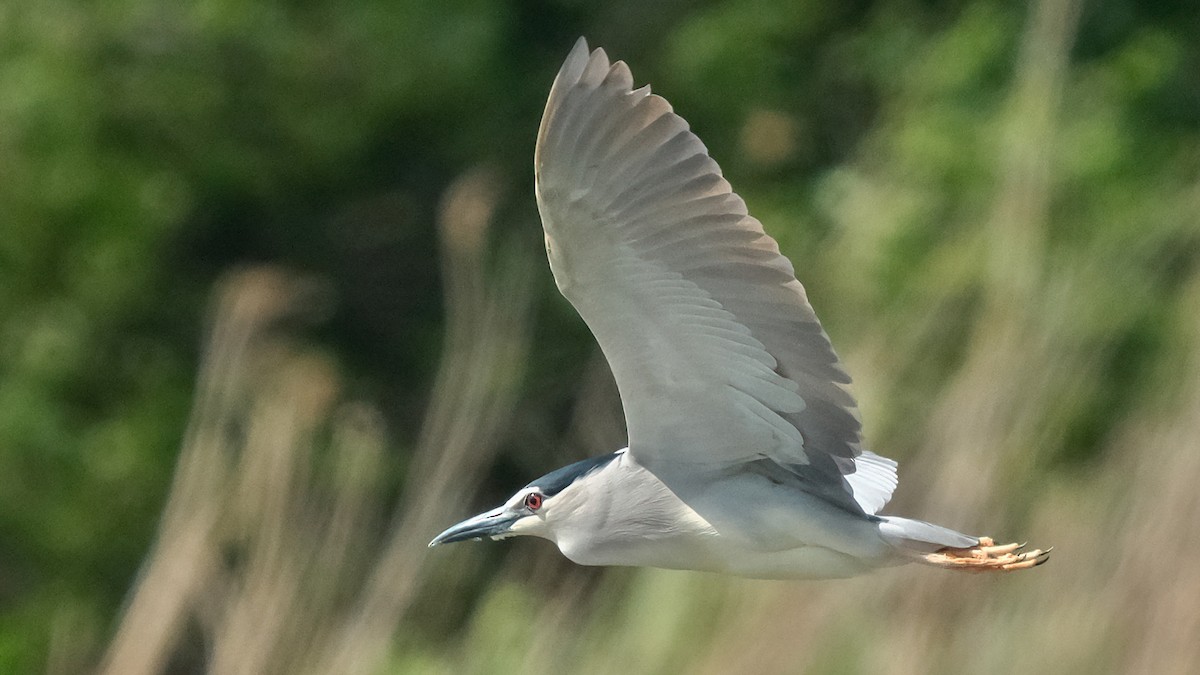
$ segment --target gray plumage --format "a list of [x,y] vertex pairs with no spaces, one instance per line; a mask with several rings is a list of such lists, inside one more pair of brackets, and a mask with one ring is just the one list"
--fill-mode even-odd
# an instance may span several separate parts
[[536,191],[550,265],[558,287],[589,326],[610,364],[620,393],[629,434],[628,449],[553,472],[517,492],[505,505],[452,527],[430,543],[527,534],[552,539],[566,556],[579,563],[697,569],[768,578],[843,576],[914,559],[943,565],[939,556],[990,561],[983,567],[1037,563],[1012,549],[921,521],[877,516],[897,485],[896,462],[865,450],[849,378],[820,324],[790,263],[724,178],[702,142],[664,99],[634,85],[628,68],[578,40],[554,82],[538,134],[535,158]]

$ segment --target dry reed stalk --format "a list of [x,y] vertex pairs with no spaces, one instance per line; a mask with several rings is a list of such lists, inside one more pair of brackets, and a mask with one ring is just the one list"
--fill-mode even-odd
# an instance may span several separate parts
[[446,344],[419,442],[412,459],[402,501],[393,518],[392,533],[355,606],[320,654],[314,654],[308,672],[325,673],[373,672],[389,649],[396,627],[419,586],[428,557],[426,543],[446,520],[445,504],[465,504],[498,447],[504,425],[515,404],[519,381],[528,355],[532,284],[531,266],[520,256],[507,257],[499,270],[489,273],[483,263],[485,234],[498,198],[495,176],[484,169],[466,174],[450,188],[443,204],[440,221],[447,313]]
[[302,312],[303,301],[312,294],[312,286],[275,271],[257,270],[236,274],[221,285],[213,316],[214,321],[198,381],[196,399],[152,557],[148,558],[101,667],[101,672],[128,675],[162,672],[195,607],[217,575],[221,562],[217,543],[223,512],[222,497],[227,496],[238,457],[229,442],[229,434],[242,421],[241,408],[254,396],[252,375],[260,352],[279,323]]
[[[1128,508],[1113,512],[1094,536],[1102,542],[1109,540],[1117,564],[1108,577],[1097,575],[1094,588],[1112,589],[1104,610],[1109,618],[1109,638],[1125,647],[1119,663],[1124,673],[1200,673],[1200,559],[1200,540],[1194,535],[1200,519],[1200,451],[1197,447],[1200,429],[1200,348],[1193,347],[1181,366],[1187,374],[1183,391],[1158,414],[1150,415],[1126,431],[1117,443],[1110,490],[1128,500]],[[1200,345],[1200,322],[1194,310],[1200,306],[1200,274],[1196,276],[1179,304],[1180,315],[1186,318],[1191,346]]]
[[372,672],[388,652],[395,630],[419,583],[427,554],[424,545],[445,513],[428,505],[467,502],[467,488],[489,463],[513,404],[527,352],[531,301],[529,265],[513,254],[501,260],[499,272],[489,275],[484,261],[486,236],[498,196],[494,177],[484,171],[470,172],[449,191],[439,223],[445,268],[447,347],[400,505],[394,511],[389,537],[382,545],[371,540],[372,520],[388,509],[374,485],[383,457],[382,424],[369,406],[341,403],[337,370],[325,359],[290,343],[280,325],[304,313],[313,285],[277,270],[259,269],[233,275],[221,286],[188,430],[155,546],[134,589],[100,671],[123,675],[164,672],[191,632],[200,631],[205,648],[204,665],[212,673]]

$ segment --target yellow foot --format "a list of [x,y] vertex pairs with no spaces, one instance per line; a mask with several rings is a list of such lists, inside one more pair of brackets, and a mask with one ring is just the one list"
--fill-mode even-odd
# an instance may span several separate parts
[[1021,552],[1025,544],[1016,544],[996,545],[990,537],[981,537],[978,546],[971,548],[942,548],[935,552],[921,555],[921,559],[928,564],[946,568],[977,572],[996,571],[1011,571],[1035,567],[1046,562],[1052,549]]

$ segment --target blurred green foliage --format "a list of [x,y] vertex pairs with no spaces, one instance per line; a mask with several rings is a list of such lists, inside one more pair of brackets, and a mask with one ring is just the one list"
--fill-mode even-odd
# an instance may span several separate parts
[[[0,671],[31,671],[43,662],[56,621],[102,643],[150,541],[189,405],[207,291],[220,272],[241,262],[279,261],[326,276],[337,289],[338,307],[324,340],[393,419],[400,454],[411,438],[439,348],[441,318],[433,214],[446,183],[480,161],[500,167],[513,197],[500,229],[533,251],[540,243],[529,170],[540,110],[555,70],[577,35],[634,64],[635,77],[667,96],[696,129],[756,214],[791,256],[829,330],[843,351],[872,334],[894,334],[913,358],[902,372],[911,383],[868,429],[895,439],[899,456],[917,444],[901,423],[957,363],[989,287],[1012,270],[988,271],[988,223],[1009,148],[1021,145],[1013,108],[1028,104],[1013,89],[1028,8],[1002,0],[670,2],[501,2],[198,0],[192,2],[11,0],[0,6],[0,633]],[[1097,442],[1145,391],[1173,385],[1162,364],[1180,322],[1177,296],[1200,259],[1197,201],[1200,147],[1200,12],[1193,3],[1104,0],[1083,6],[1060,101],[1046,172],[1055,178],[1031,269],[1095,293],[1057,297],[1052,284],[1031,300],[1066,325],[1075,350],[1096,359],[1097,382],[1063,381],[1060,439],[1038,459],[1052,465],[1096,459]],[[547,273],[528,406],[554,418],[593,349],[589,335],[554,292]],[[493,595],[480,607],[480,617],[524,601]]]

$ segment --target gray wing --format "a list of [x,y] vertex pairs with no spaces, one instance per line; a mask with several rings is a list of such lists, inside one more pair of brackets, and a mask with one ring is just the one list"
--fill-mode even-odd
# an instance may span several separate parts
[[580,38],[555,79],[539,131],[535,161],[538,203],[544,226],[549,260],[558,286],[593,331],[612,368],[620,392],[629,431],[630,452],[641,461],[768,465],[769,472],[781,468],[812,490],[848,507],[874,513],[887,501],[896,483],[894,462],[863,451],[855,400],[845,387],[850,382],[787,259],[727,183],[701,141],[663,99],[644,87],[633,91],[631,74],[623,62],[611,64],[601,48],[590,53]]

